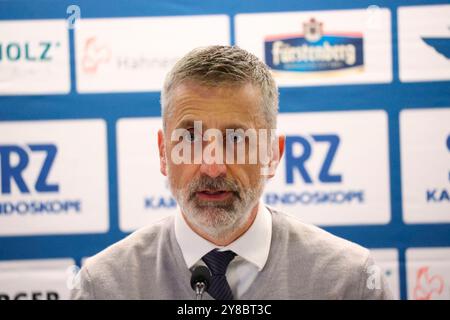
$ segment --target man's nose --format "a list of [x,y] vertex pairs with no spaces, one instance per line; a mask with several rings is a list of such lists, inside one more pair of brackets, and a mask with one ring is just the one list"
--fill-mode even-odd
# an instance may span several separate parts
[[220,176],[226,176],[227,169],[223,159],[224,158],[217,154],[215,155],[203,155],[202,162],[200,166],[200,172],[203,174],[210,176],[212,178],[216,178]]
[[222,163],[222,164],[217,163],[207,164],[203,162],[200,167],[200,171],[201,173],[209,176],[212,178],[216,178],[220,176],[226,176],[226,165]]

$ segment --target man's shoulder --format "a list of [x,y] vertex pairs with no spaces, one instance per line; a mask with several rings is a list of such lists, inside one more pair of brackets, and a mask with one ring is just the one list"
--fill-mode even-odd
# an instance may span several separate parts
[[318,227],[304,222],[292,215],[269,208],[272,213],[274,233],[277,239],[278,246],[276,256],[285,256],[286,265],[283,266],[288,273],[296,276],[290,277],[290,285],[299,287],[299,292],[306,292],[305,297],[325,299],[392,299],[392,295],[388,287],[386,280],[381,273],[378,279],[379,286],[371,287],[369,281],[372,274],[374,263],[369,250],[357,244],[334,235]]
[[140,228],[123,239],[115,243],[93,256],[87,259],[86,266],[90,272],[104,272],[111,271],[116,268],[121,269],[128,265],[139,264],[141,260],[150,261],[156,257],[160,245],[169,241],[170,233],[170,229],[173,224],[173,217],[169,216],[155,222],[147,226]]
[[154,268],[158,259],[167,255],[165,251],[170,244],[170,229],[173,225],[173,217],[170,216],[137,230],[122,240],[115,243],[105,249],[94,256],[87,259],[80,273],[80,283],[79,287],[71,292],[71,299],[136,299],[141,297],[143,288],[149,289],[149,284],[155,279]]
[[303,222],[298,218],[291,214],[285,213],[272,208],[269,208],[272,213],[274,228],[279,228],[280,230],[288,240],[288,246],[292,252],[296,253],[304,259],[308,257],[315,261],[333,266],[341,264],[349,267],[354,266],[359,268],[366,263],[370,255],[370,251],[360,245],[332,234],[323,229],[308,223]]

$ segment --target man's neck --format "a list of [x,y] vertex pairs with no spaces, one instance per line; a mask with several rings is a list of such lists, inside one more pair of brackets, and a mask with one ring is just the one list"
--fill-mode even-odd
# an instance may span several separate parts
[[258,202],[253,209],[252,209],[248,219],[242,226],[225,235],[215,237],[209,234],[198,228],[192,224],[187,220],[183,211],[181,211],[183,218],[189,227],[197,234],[208,241],[218,246],[226,246],[238,239],[241,236],[250,228],[254,221],[256,217],[259,206]]

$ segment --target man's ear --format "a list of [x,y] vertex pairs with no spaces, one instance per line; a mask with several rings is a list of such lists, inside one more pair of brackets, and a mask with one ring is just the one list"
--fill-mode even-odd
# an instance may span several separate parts
[[278,162],[280,162],[282,157],[284,153],[285,147],[285,135],[279,135],[278,138],[278,147],[279,153]]
[[284,153],[285,145],[285,136],[280,134],[272,144],[272,157],[271,162],[269,166],[270,170],[270,172],[267,177],[272,178],[275,174],[276,169]]
[[160,172],[165,176],[167,176],[167,167],[166,150],[165,143],[164,134],[161,129],[158,132],[158,145],[160,161]]

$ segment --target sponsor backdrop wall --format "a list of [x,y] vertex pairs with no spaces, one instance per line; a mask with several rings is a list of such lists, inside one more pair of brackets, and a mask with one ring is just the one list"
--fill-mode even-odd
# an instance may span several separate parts
[[369,248],[383,269],[398,299],[450,299],[450,4],[446,1],[236,1],[102,1],[0,1],[0,299],[65,299],[74,282],[71,277],[84,260],[140,227],[171,214],[177,209],[158,167],[156,132],[161,126],[159,96],[164,75],[177,59],[194,47],[215,44],[235,44],[254,53],[269,65],[280,87],[279,132],[286,134],[286,152],[277,174],[267,187],[263,199],[268,204]]

